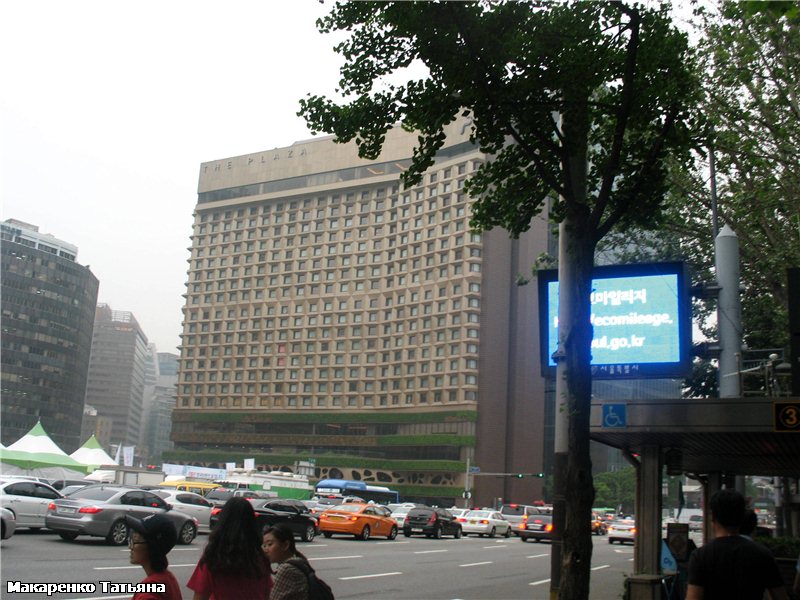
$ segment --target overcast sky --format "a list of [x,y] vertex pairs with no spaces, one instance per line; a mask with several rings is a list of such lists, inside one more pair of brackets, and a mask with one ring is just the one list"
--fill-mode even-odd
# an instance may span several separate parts
[[14,218],[39,226],[39,230],[78,246],[78,263],[89,266],[100,282],[98,301],[134,313],[148,337],[161,351],[174,352],[179,340],[191,229],[200,163],[287,145],[310,136],[303,120],[296,116],[298,100],[309,92],[332,94],[337,84],[340,58],[331,51],[336,39],[317,32],[315,21],[332,7],[314,0],[234,0],[222,3],[203,0],[79,1],[28,0],[5,3],[0,33],[2,92],[0,96],[2,159],[0,193],[2,220]]

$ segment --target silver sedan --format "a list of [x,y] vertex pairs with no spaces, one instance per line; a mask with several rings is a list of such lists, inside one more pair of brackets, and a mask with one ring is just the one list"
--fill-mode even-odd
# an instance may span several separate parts
[[213,504],[200,495],[195,493],[178,490],[161,490],[150,490],[155,494],[167,501],[174,509],[184,513],[193,517],[197,520],[200,533],[206,533],[210,532],[210,517]]
[[56,499],[61,498],[61,494],[49,485],[32,479],[14,478],[2,478],[0,482],[0,506],[12,512],[15,518],[17,527],[27,527],[35,530],[46,526],[45,520],[49,503]]
[[116,485],[101,485],[90,486],[72,493],[69,497],[56,500],[50,503],[45,521],[46,527],[57,532],[61,538],[70,541],[81,535],[104,537],[111,545],[122,545],[127,542],[129,533],[125,519],[127,515],[142,519],[153,514],[164,514],[172,520],[178,533],[178,543],[190,544],[196,536],[198,528],[197,520],[184,513],[175,510],[162,498],[148,490]]

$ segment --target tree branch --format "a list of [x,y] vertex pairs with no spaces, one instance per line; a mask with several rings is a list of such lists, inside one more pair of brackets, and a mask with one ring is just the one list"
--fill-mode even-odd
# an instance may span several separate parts
[[633,105],[641,16],[637,10],[619,3],[615,3],[621,12],[631,18],[628,27],[630,31],[630,37],[627,44],[621,97],[616,116],[616,122],[612,140],[612,145],[603,168],[602,184],[591,216],[592,224],[596,229],[608,204],[613,183],[619,170],[625,133]]

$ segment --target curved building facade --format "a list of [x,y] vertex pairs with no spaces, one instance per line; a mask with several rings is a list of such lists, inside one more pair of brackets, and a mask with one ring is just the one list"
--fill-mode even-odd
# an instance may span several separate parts
[[40,233],[36,226],[12,220],[2,222],[2,368],[0,376],[2,383],[2,444],[8,445],[16,441],[40,420],[54,441],[68,454],[80,446],[80,436],[95,309],[99,283],[89,268],[76,263],[77,247]]

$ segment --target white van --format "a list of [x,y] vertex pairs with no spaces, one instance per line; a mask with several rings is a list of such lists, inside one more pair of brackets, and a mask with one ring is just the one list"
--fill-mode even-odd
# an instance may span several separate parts
[[499,511],[507,521],[511,522],[511,531],[519,537],[519,530],[525,530],[529,516],[542,514],[542,511],[536,506],[520,504],[503,504]]

